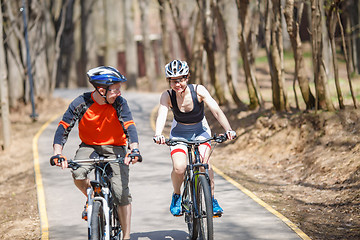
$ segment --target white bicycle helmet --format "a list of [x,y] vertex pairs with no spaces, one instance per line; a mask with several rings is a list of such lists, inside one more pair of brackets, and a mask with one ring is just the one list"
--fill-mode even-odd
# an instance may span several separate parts
[[175,77],[184,76],[189,74],[189,67],[186,61],[176,60],[174,60],[167,64],[166,63],[165,70],[166,78]]

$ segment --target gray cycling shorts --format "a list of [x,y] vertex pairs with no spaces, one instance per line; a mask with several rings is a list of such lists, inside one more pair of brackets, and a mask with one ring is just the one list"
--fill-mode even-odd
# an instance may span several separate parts
[[205,117],[204,117],[202,121],[194,124],[183,124],[178,122],[174,119],[172,123],[170,134],[170,138],[179,137],[184,138],[190,140],[198,140],[207,138],[211,137],[211,131],[209,126]]
[[[113,175],[111,179],[112,193],[114,197],[116,205],[122,206],[130,204],[132,200],[131,194],[129,188],[129,166],[124,164],[116,163],[111,163],[110,165],[113,171]],[[126,155],[126,146],[111,146],[107,145],[103,146],[89,145],[81,143],[73,160],[89,159],[90,156],[94,151],[101,155],[112,157],[116,157],[117,154],[123,157]],[[88,174],[95,168],[90,164],[82,164],[82,166],[75,170],[72,170],[72,175],[75,180],[83,180],[88,178]]]

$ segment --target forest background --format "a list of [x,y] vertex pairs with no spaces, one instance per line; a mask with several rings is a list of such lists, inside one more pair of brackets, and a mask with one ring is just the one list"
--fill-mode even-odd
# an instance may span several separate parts
[[[90,68],[100,65],[111,65],[118,68],[128,79],[126,90],[160,92],[167,87],[163,70],[166,63],[173,59],[183,59],[189,63],[192,83],[202,84],[207,87],[229,117],[239,136],[238,141],[223,148],[230,154],[226,159],[217,156],[215,165],[254,192],[294,222],[313,239],[358,239],[360,235],[359,191],[360,175],[359,148],[359,113],[357,109],[360,87],[359,81],[360,63],[359,13],[360,0],[264,0],[200,0],[186,1],[164,0],[60,0],[56,1],[46,0],[16,1],[0,0],[0,55],[1,157],[0,166],[16,165],[28,180],[20,184],[13,171],[1,176],[0,185],[8,186],[0,194],[3,206],[0,210],[4,218],[1,223],[0,235],[3,239],[16,237],[19,225],[30,227],[23,239],[39,238],[39,219],[36,206],[36,192],[31,163],[22,167],[23,158],[31,158],[31,151],[16,159],[12,156],[22,146],[32,145],[29,139],[52,112],[65,109],[66,103],[59,99],[51,99],[55,88],[89,87],[85,72]],[[9,187],[15,189],[29,191],[27,198],[14,190],[9,198]],[[21,207],[28,208],[22,215]]]

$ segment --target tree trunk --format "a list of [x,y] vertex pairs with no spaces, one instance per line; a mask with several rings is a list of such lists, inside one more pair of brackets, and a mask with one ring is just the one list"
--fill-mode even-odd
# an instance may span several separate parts
[[96,51],[89,51],[89,49],[95,49],[95,34],[92,33],[93,20],[92,13],[92,9],[96,0],[80,0],[80,17],[81,21],[80,32],[81,32],[80,37],[80,56],[78,64],[78,71],[79,73],[77,79],[77,85],[80,87],[85,87],[89,85],[87,77],[85,73],[90,69],[88,68],[94,67],[98,64],[95,62],[96,58]]
[[149,31],[148,33],[149,26],[148,24],[149,20],[148,16],[149,2],[148,0],[139,0],[140,9],[141,15],[141,28],[143,39],[144,53],[146,65],[145,67],[146,69],[146,76],[148,80],[150,88],[150,91],[156,91],[156,80],[155,67],[155,63],[154,65],[155,60],[152,45],[151,47],[151,42],[149,38]]
[[106,0],[104,2],[105,22],[104,26],[105,32],[106,45],[105,46],[105,53],[104,57],[105,61],[105,65],[110,66],[117,68],[117,61],[118,47],[117,34],[118,30],[117,26],[118,26],[117,16],[119,16],[119,15],[115,6],[117,5],[116,2],[118,0]]
[[331,100],[327,83],[327,80],[325,72],[325,62],[323,56],[323,42],[322,29],[323,31],[322,24],[322,16],[321,9],[323,5],[323,0],[311,0],[311,14],[312,36],[312,47],[313,55],[312,53],[313,60],[314,78],[316,93],[316,110],[320,108],[321,109],[325,109],[330,111],[334,111],[334,107]]
[[[168,0],[169,5],[171,13],[175,27],[176,31],[180,41],[181,47],[184,52],[186,61],[188,62],[189,66],[191,66],[191,55],[186,39],[183,27],[181,26],[179,14],[179,10],[177,4],[176,6],[176,1],[172,0]],[[189,70],[192,71],[192,69]]]
[[[0,32],[0,87],[1,85],[0,92],[0,98],[1,118],[1,122],[2,130],[1,128],[3,142],[2,144],[5,151],[6,150],[10,147],[11,141],[11,129],[9,109],[8,92],[8,86],[7,71],[5,61],[5,55],[3,39],[3,18],[2,11],[0,8],[0,27],[1,25]],[[0,5],[1,7],[4,3],[0,0]]]
[[210,11],[209,7],[206,0],[197,0],[198,5],[201,13],[202,31],[203,35],[203,45],[206,52],[210,81],[215,90],[215,94],[218,101],[221,106],[227,103],[223,89],[220,82],[217,77],[216,73],[215,56],[213,46],[213,42],[211,29],[213,29],[213,15],[205,14]]
[[227,83],[229,88],[230,93],[234,101],[238,108],[242,110],[247,108],[245,104],[242,102],[238,96],[234,85],[232,76],[231,71],[230,48],[229,44],[228,33],[226,27],[223,16],[219,8],[218,4],[218,0],[217,1],[214,5],[215,15],[217,20],[218,20],[219,27],[223,32],[224,30],[224,35],[225,55],[225,67]]
[[345,107],[343,102],[343,98],[341,89],[339,81],[339,73],[337,57],[336,49],[335,36],[336,25],[335,12],[335,7],[332,3],[332,5],[328,7],[326,19],[328,34],[330,42],[331,49],[332,55],[332,59],[334,71],[335,84],[338,98],[339,107],[340,109],[344,109]]
[[351,75],[350,65],[348,56],[347,51],[347,45],[346,47],[344,32],[342,24],[340,18],[339,10],[337,9],[336,13],[337,19],[340,29],[342,41],[342,44],[344,52],[345,62],[346,60],[347,78],[348,78],[349,86],[352,98],[354,107],[355,109],[357,108],[356,97],[355,97],[352,85],[351,78],[350,73]]
[[[286,3],[285,11],[284,15],[287,23],[287,31],[288,31],[293,51],[295,64],[295,74],[294,83],[297,78],[299,84],[300,90],[304,101],[306,105],[306,110],[311,109],[315,107],[315,99],[310,89],[309,84],[309,79],[306,73],[307,72],[305,68],[302,47],[302,43],[300,38],[299,25],[300,27],[303,5],[303,3],[297,3],[297,7],[294,7],[294,0],[288,0]],[[294,88],[296,103],[297,101],[296,92]],[[297,16],[293,16],[296,8]]]
[[243,66],[245,74],[246,82],[247,87],[249,96],[250,104],[249,108],[254,109],[258,106],[263,107],[263,101],[254,71],[253,70],[253,64],[249,58],[251,54],[249,51],[248,47],[251,43],[247,42],[246,39],[251,39],[251,36],[245,38],[245,28],[247,16],[249,5],[249,0],[237,0],[236,2],[239,14],[238,14],[241,24],[241,28],[239,32],[240,44],[240,51],[243,61]]
[[162,39],[162,49],[164,58],[166,63],[168,63],[172,60],[170,60],[169,40],[169,36],[167,28],[166,14],[166,10],[165,1],[167,0],[158,0],[159,6],[159,12],[161,28],[162,32],[161,31]]
[[191,46],[191,63],[190,67],[191,71],[191,75],[190,82],[193,83],[202,84],[203,76],[202,67],[203,49],[202,43],[201,24],[201,20],[200,11],[197,11],[194,23],[193,34],[192,42]]
[[[287,99],[284,87],[284,80],[283,57],[282,34],[281,13],[281,9],[280,0],[272,0],[267,2],[267,10],[273,9],[267,19],[266,29],[267,33],[267,41],[266,45],[268,55],[269,65],[271,75],[272,89],[272,94],[273,104],[274,108],[278,111],[284,111],[288,110],[288,106]],[[269,11],[266,12],[269,14]]]
[[[74,29],[73,18],[74,4],[74,0],[64,0],[63,3],[60,15],[56,21],[56,30],[55,51],[55,55],[54,64],[58,65],[53,67],[53,79],[56,73],[56,83],[55,87],[69,87],[70,83],[70,72],[71,66],[75,66],[74,55]],[[50,88],[53,89],[53,87]]]
[[[25,39],[22,30],[23,26],[23,22],[17,20],[14,14],[14,9],[20,9],[19,2],[11,1],[6,1],[6,10],[10,28],[8,31],[11,34],[7,36],[8,40],[7,49],[8,55],[9,73],[8,71],[10,97],[12,103],[20,99],[26,102],[26,88],[27,84],[26,77],[26,68],[24,64],[26,61],[26,52]],[[14,91],[13,88],[17,88],[21,89],[18,93],[17,90],[13,96]],[[15,65],[11,65],[12,61],[17,63]],[[18,72],[15,71],[15,66],[18,68]],[[17,74],[19,72],[20,76]]]
[[137,88],[138,67],[137,48],[136,42],[134,38],[134,19],[133,10],[132,6],[133,2],[132,0],[123,0],[123,11],[124,27],[125,45],[126,67],[126,78],[128,79],[127,83],[127,87],[130,89]]

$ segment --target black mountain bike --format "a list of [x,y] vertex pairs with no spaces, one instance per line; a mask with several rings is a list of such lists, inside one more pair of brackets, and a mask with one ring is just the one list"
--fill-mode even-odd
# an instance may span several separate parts
[[[117,210],[117,205],[114,203],[110,179],[112,176],[112,170],[109,163],[117,163],[124,164],[124,158],[120,156],[116,158],[107,158],[94,152],[90,157],[90,159],[78,160],[68,160],[68,167],[75,170],[81,166],[81,164],[93,164],[95,168],[94,171],[95,179],[90,181],[91,187],[87,189],[87,203],[88,239],[91,240],[121,240],[121,227]],[[131,154],[129,155],[132,159],[137,157],[139,162],[141,162],[142,158],[140,154]],[[55,165],[54,161],[50,159],[50,165]]]
[[204,143],[209,142],[221,143],[227,140],[226,134],[217,136],[215,134],[213,137],[202,140],[188,140],[181,138],[174,138],[165,140],[168,146],[174,146],[180,143],[186,145],[188,150],[188,164],[185,173],[182,196],[182,211],[185,216],[185,221],[188,227],[190,238],[192,240],[200,239],[205,240],[214,240],[213,217],[213,208],[211,191],[209,174],[208,173],[209,165],[206,163],[202,163],[200,159],[199,146]]

